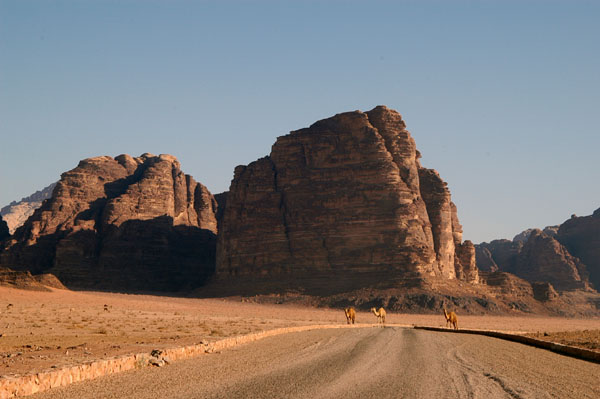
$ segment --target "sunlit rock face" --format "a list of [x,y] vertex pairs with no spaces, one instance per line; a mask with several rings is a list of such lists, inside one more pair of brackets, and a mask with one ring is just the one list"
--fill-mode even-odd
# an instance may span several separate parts
[[57,183],[53,183],[43,189],[38,191],[27,197],[23,198],[19,201],[14,201],[0,210],[0,214],[7,224],[11,235],[15,232],[17,228],[23,225],[28,218],[32,215],[35,210],[41,206],[43,201],[51,197],[53,190]]
[[216,203],[209,191],[190,176],[183,173],[176,158],[170,155],[145,154],[135,158],[125,154],[115,157],[103,156],[82,160],[76,168],[63,174],[52,195],[16,232],[0,258],[2,265],[18,270],[29,270],[35,273],[50,271],[68,286],[120,290],[174,291],[199,285],[214,272],[214,263],[217,227],[215,215]]
[[331,286],[336,284],[335,279],[351,278],[365,285],[370,279],[391,285],[403,280],[436,276],[447,279],[461,278],[473,282],[479,281],[472,244],[462,247],[462,230],[446,184],[435,170],[422,168],[419,162],[420,154],[400,115],[396,111],[380,106],[368,112],[347,112],[317,122],[311,126],[277,138],[270,155],[235,170],[221,224],[217,254],[217,278],[228,278],[239,276],[268,278],[331,276]]

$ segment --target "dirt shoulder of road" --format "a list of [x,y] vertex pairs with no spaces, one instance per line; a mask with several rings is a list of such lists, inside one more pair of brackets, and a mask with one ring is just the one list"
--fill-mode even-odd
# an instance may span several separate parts
[[600,352],[600,329],[587,330],[571,331],[545,332],[528,333],[527,336],[546,341],[560,343],[564,345],[568,345]]
[[[346,323],[344,312],[338,309],[318,308],[286,304],[257,304],[240,297],[224,299],[205,299],[74,291],[55,289],[48,291],[32,291],[0,287],[0,375],[19,375],[127,354],[149,352],[154,349],[163,349],[214,341],[224,338],[279,328],[305,325]],[[598,350],[600,342],[600,319],[573,319],[550,317],[520,316],[463,316],[459,315],[459,326],[464,328],[487,329],[540,335],[545,338],[568,336],[572,344],[579,341],[585,348]],[[396,314],[388,312],[387,322],[407,325],[446,326],[443,315]],[[376,316],[367,312],[357,312],[357,324],[371,324],[376,322]]]

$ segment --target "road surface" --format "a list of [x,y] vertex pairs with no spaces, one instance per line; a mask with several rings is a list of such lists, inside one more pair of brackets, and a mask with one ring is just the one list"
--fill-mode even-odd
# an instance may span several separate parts
[[122,373],[47,391],[30,398],[92,399],[103,398],[311,398],[514,398],[600,398],[600,365],[560,355],[540,349],[484,336],[445,333],[394,327],[318,330],[272,337],[225,351],[176,362],[161,368],[149,368]]

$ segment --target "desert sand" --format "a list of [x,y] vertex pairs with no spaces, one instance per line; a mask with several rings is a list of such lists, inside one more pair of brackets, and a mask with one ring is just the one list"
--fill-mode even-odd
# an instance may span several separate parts
[[[0,287],[0,375],[19,375],[124,354],[128,354],[213,341],[223,338],[282,327],[319,324],[347,323],[342,309],[315,308],[286,304],[265,304],[253,303],[251,298],[206,299],[75,291],[56,289],[46,292]],[[594,330],[600,330],[600,319],[570,319],[516,315],[512,316],[463,316],[459,315],[459,327],[489,329],[561,337],[579,336],[583,330],[594,339]],[[446,326],[443,314],[435,315],[397,314],[388,312],[387,322],[408,325]],[[376,322],[375,316],[367,312],[357,312],[356,322],[360,324],[371,324]],[[565,331],[578,332],[567,334],[552,334]]]

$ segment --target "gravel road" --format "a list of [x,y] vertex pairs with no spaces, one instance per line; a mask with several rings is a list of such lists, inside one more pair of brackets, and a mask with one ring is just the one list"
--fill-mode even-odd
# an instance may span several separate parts
[[74,399],[95,398],[312,398],[600,398],[600,365],[563,356],[539,349],[484,336],[443,333],[403,328],[390,327],[323,330],[281,335],[229,350],[171,364],[165,367],[136,370],[56,389],[29,397],[33,399],[49,398]]

